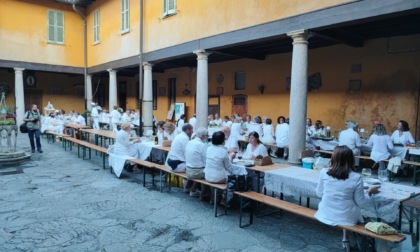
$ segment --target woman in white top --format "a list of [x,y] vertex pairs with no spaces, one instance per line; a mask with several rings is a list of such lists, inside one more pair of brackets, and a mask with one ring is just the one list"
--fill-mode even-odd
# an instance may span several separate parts
[[[140,158],[140,154],[138,149],[136,148],[134,144],[140,142],[140,139],[136,139],[132,141],[129,140],[130,136],[130,131],[131,127],[130,123],[126,122],[121,125],[121,129],[117,132],[116,139],[113,150],[113,154],[124,156],[129,156],[133,158],[138,159]],[[133,167],[132,165],[129,169],[129,171],[132,171]]]
[[315,124],[315,130],[314,134],[319,134],[323,136],[327,136],[326,135],[325,129],[321,120],[317,120]]
[[237,141],[243,134],[243,129],[241,124],[242,118],[240,117],[235,117],[235,119],[231,126],[231,136]]
[[261,139],[261,141],[265,144],[273,144],[276,142],[273,136],[275,135],[274,128],[272,124],[272,120],[269,118],[267,118],[263,127],[263,136]]
[[204,171],[206,180],[212,183],[226,183],[227,176],[231,174],[231,163],[236,154],[232,153],[229,156],[225,147],[224,148],[225,135],[222,131],[218,131],[213,134],[212,139],[212,145],[207,148],[206,155],[206,165]]
[[403,120],[400,120],[397,126],[397,128],[393,133],[390,138],[393,144],[394,144],[394,148],[391,151],[392,156],[398,156],[402,158],[403,159],[405,159],[407,153],[407,149],[405,146],[410,143],[415,143],[414,139],[409,130],[409,126],[407,122]]
[[253,160],[258,156],[264,156],[262,157],[268,156],[268,153],[266,148],[261,142],[259,139],[259,134],[256,132],[251,132],[249,135],[249,143],[245,152],[243,155],[244,160],[245,159],[249,159]]
[[[315,218],[328,225],[334,226],[338,225],[353,226],[360,220],[362,222],[361,208],[368,204],[368,198],[364,191],[362,178],[359,173],[354,172],[354,156],[352,150],[345,146],[338,146],[334,148],[331,160],[331,165],[330,169],[323,169],[320,174],[316,190],[317,195],[321,198]],[[350,246],[347,232],[343,228],[343,247],[350,252]],[[367,192],[369,196],[377,191],[378,187],[370,187]]]
[[368,144],[369,146],[373,146],[371,151],[370,158],[377,163],[379,163],[379,169],[382,170],[386,169],[385,163],[383,160],[387,159],[392,155],[388,152],[394,147],[390,138],[386,133],[386,128],[381,124],[377,124],[373,133],[370,137]]
[[248,132],[256,132],[260,135],[262,136],[263,135],[263,131],[261,123],[261,118],[258,116],[254,116],[253,121],[254,122],[249,123],[248,126]]

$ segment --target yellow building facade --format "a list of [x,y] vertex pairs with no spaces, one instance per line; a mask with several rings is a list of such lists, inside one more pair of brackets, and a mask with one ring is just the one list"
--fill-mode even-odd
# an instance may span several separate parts
[[[378,7],[373,0],[360,1],[338,0],[317,1],[257,0],[205,0],[201,1],[179,0],[175,1],[161,0],[102,0],[90,1],[16,0],[2,0],[0,6],[0,81],[7,82],[14,93],[15,68],[22,68],[26,102],[38,100],[43,108],[49,101],[57,108],[82,112],[90,99],[108,109],[114,95],[119,107],[139,109],[139,84],[144,87],[144,75],[140,70],[144,61],[152,64],[154,114],[158,120],[165,120],[172,101],[185,103],[187,119],[197,111],[197,91],[201,84],[197,82],[197,55],[192,52],[201,49],[208,53],[208,83],[209,111],[215,111],[223,116],[235,113],[268,116],[275,122],[278,116],[290,117],[293,40],[287,33],[302,29],[308,32],[307,75],[316,78],[309,81],[313,85],[307,95],[306,115],[314,120],[319,119],[333,128],[333,134],[344,128],[344,120],[357,120],[362,128],[370,129],[372,120],[378,119],[391,131],[400,119],[408,120],[413,134],[419,135],[420,30],[413,24],[419,20],[420,4],[414,1],[391,0]],[[64,43],[49,43],[49,11],[60,12],[64,14]],[[91,79],[92,97],[86,96],[85,68]],[[116,92],[111,92],[109,70],[116,70]],[[25,83],[27,76],[35,76],[36,84]],[[9,95],[8,102],[14,102],[13,95]],[[84,40],[84,27],[87,35]]]

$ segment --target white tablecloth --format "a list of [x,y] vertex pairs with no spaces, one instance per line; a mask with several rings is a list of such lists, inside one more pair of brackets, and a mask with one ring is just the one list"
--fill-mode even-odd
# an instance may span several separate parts
[[151,141],[152,142],[145,142],[137,143],[133,146],[138,149],[140,154],[140,158],[141,160],[145,160],[149,157],[153,147],[157,145],[153,144],[155,143]]
[[109,164],[112,168],[114,172],[114,173],[118,178],[121,176],[123,169],[125,163],[127,159],[135,159],[135,158],[128,156],[124,156],[113,154],[112,152],[108,152],[109,156],[108,158]]
[[[319,178],[320,171],[316,170],[312,170],[294,166],[291,167],[268,171],[265,174],[265,185],[268,190],[289,195],[299,196],[313,198],[319,198],[316,194],[316,188]],[[395,221],[398,215],[399,207],[401,201],[410,197],[410,195],[420,194],[420,188],[386,182],[381,185],[379,193],[370,197],[371,205],[362,211],[363,215],[369,217],[380,218],[384,221],[390,223]]]
[[[324,150],[333,151],[333,150],[337,145],[338,147],[339,142],[334,140],[330,141],[327,141],[319,139],[312,139],[311,137],[311,143],[315,146],[319,146],[321,150]],[[366,144],[363,143],[360,149],[361,149],[362,152],[371,152],[372,148]]]
[[232,162],[231,169],[232,173],[236,175],[247,175],[246,167],[243,165],[233,164]]

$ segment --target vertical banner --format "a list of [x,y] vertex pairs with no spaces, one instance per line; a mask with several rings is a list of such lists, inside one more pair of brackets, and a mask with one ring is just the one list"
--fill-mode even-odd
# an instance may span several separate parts
[[175,121],[179,120],[181,115],[184,114],[185,114],[185,103],[175,103]]

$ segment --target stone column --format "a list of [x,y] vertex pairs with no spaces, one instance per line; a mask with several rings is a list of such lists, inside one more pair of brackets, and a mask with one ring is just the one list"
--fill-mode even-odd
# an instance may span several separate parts
[[91,102],[92,104],[92,80],[91,75],[87,75],[87,80],[86,84],[87,86],[86,91],[87,95],[86,93],[87,103],[87,109],[91,111],[92,107]]
[[301,162],[297,155],[305,149],[306,120],[307,106],[307,79],[308,57],[308,33],[304,29],[286,34],[293,39],[292,68],[291,77],[290,100],[290,108],[289,115],[290,119],[289,142],[289,163],[294,164],[300,164]]
[[208,57],[209,53],[204,50],[200,49],[193,52],[197,55],[197,81],[196,86],[197,84],[196,91],[196,120],[197,118],[196,128],[203,127],[207,128],[208,106]]
[[117,70],[111,69],[107,69],[107,70],[109,73],[109,110],[110,112],[114,109],[112,108],[117,105],[117,79],[116,74]]
[[154,65],[148,62],[144,62],[143,64],[144,74],[144,79],[143,83],[144,87],[143,96],[143,107],[144,129],[144,133],[146,133],[148,129],[149,130],[153,130],[153,96],[152,75],[152,66]]
[[[23,120],[25,112],[24,88],[23,81],[23,74],[24,68],[14,68],[15,72],[15,94],[16,114],[16,121],[17,125],[23,124]],[[42,104],[37,104],[40,109],[40,111],[42,111],[42,107],[41,109]],[[30,104],[27,105],[30,106]]]

